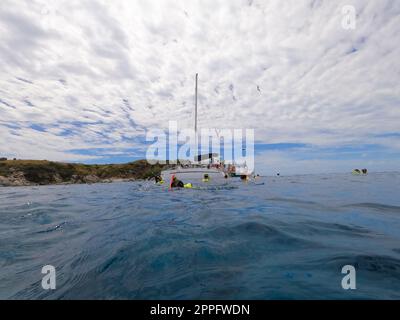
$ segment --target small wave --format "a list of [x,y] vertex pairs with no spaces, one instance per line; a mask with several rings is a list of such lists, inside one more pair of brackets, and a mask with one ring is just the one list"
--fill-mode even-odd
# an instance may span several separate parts
[[276,222],[274,227],[264,223],[254,222],[245,222],[232,226],[218,227],[208,232],[208,236],[215,238],[222,239],[230,238],[232,239],[251,240],[255,243],[267,243],[268,245],[277,244],[290,244],[296,247],[306,245],[314,248],[314,243],[292,235],[282,230],[276,226]]
[[246,222],[235,226],[227,227],[219,227],[214,229],[211,233],[215,236],[221,236],[221,237],[238,235],[245,236],[250,236],[254,237],[256,236],[269,237],[280,236],[282,233],[275,228],[270,226],[259,223],[253,222]]
[[376,210],[384,212],[393,212],[400,213],[400,206],[387,205],[378,203],[354,203],[356,204],[351,204],[342,206],[342,207],[347,208],[353,208],[351,207],[358,208],[367,208]]
[[59,224],[56,224],[58,225],[45,229],[47,230],[38,231],[37,234],[40,234],[53,232],[59,230],[63,228],[63,226],[67,224],[67,222],[63,222]]
[[71,268],[73,268],[74,269],[87,262],[89,258],[89,252],[88,252],[85,250],[84,250],[80,252],[73,258],[72,259],[71,264]]
[[303,200],[290,198],[273,197],[271,198],[266,198],[267,202],[268,201],[285,202],[292,203],[302,204],[309,205],[320,205],[320,204],[316,202]]
[[304,234],[313,235],[327,235],[328,233],[347,234],[352,237],[357,236],[366,236],[371,234],[371,231],[361,227],[352,225],[345,225],[337,223],[333,223],[310,221],[306,221],[299,223],[300,227],[297,231]]

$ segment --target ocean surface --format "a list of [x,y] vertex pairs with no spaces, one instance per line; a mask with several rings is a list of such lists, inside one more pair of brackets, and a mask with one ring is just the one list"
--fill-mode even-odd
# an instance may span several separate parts
[[[200,190],[176,190],[172,192],[148,182],[7,188],[0,188],[0,299],[400,299],[400,173],[377,173],[366,176],[353,176],[349,174],[332,174],[283,177],[262,177],[255,183],[233,182],[229,187]],[[44,290],[41,285],[42,277],[41,270],[44,265],[53,265],[56,270],[56,290]],[[356,290],[344,290],[341,285],[344,275],[341,271],[344,265],[353,265],[356,270]]]

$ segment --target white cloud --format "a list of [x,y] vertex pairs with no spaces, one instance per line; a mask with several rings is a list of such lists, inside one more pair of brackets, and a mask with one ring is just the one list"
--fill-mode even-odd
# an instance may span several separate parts
[[[92,1],[88,0],[56,1],[1,0],[0,8],[0,153],[25,158],[48,158],[54,160],[83,160],[87,157],[68,153],[69,149],[102,148],[115,147],[114,152],[142,146],[136,139],[149,127],[167,126],[169,120],[177,120],[182,127],[192,126],[194,73],[200,73],[200,93],[199,110],[200,126],[210,127],[255,128],[257,140],[264,143],[290,142],[329,146],[376,143],[399,149],[398,139],[375,138],[381,134],[399,132],[400,114],[400,69],[398,44],[400,39],[400,2],[393,0],[368,1],[358,0],[334,1],[303,0],[273,1],[159,1]],[[341,29],[342,5],[355,5],[358,17],[356,30]],[[32,124],[41,125],[47,132],[40,132],[31,128]]]

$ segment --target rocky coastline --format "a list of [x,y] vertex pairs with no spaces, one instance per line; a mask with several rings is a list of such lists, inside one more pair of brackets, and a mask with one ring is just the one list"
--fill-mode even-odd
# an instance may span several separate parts
[[124,181],[130,181],[150,179],[161,172],[165,165],[150,165],[146,160],[141,160],[125,164],[90,165],[33,160],[8,160],[6,161],[0,161],[0,187],[34,186],[39,185],[87,184],[102,183],[108,183]]

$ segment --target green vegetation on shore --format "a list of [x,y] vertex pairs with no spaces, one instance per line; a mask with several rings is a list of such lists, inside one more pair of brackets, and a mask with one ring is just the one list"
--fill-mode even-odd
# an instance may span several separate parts
[[165,166],[160,164],[151,165],[145,160],[139,160],[134,162],[123,164],[91,165],[72,163],[68,163],[54,162],[42,160],[9,160],[5,161],[0,161],[0,186],[44,185],[51,184],[110,182],[117,179],[134,180],[147,179],[160,173]]

